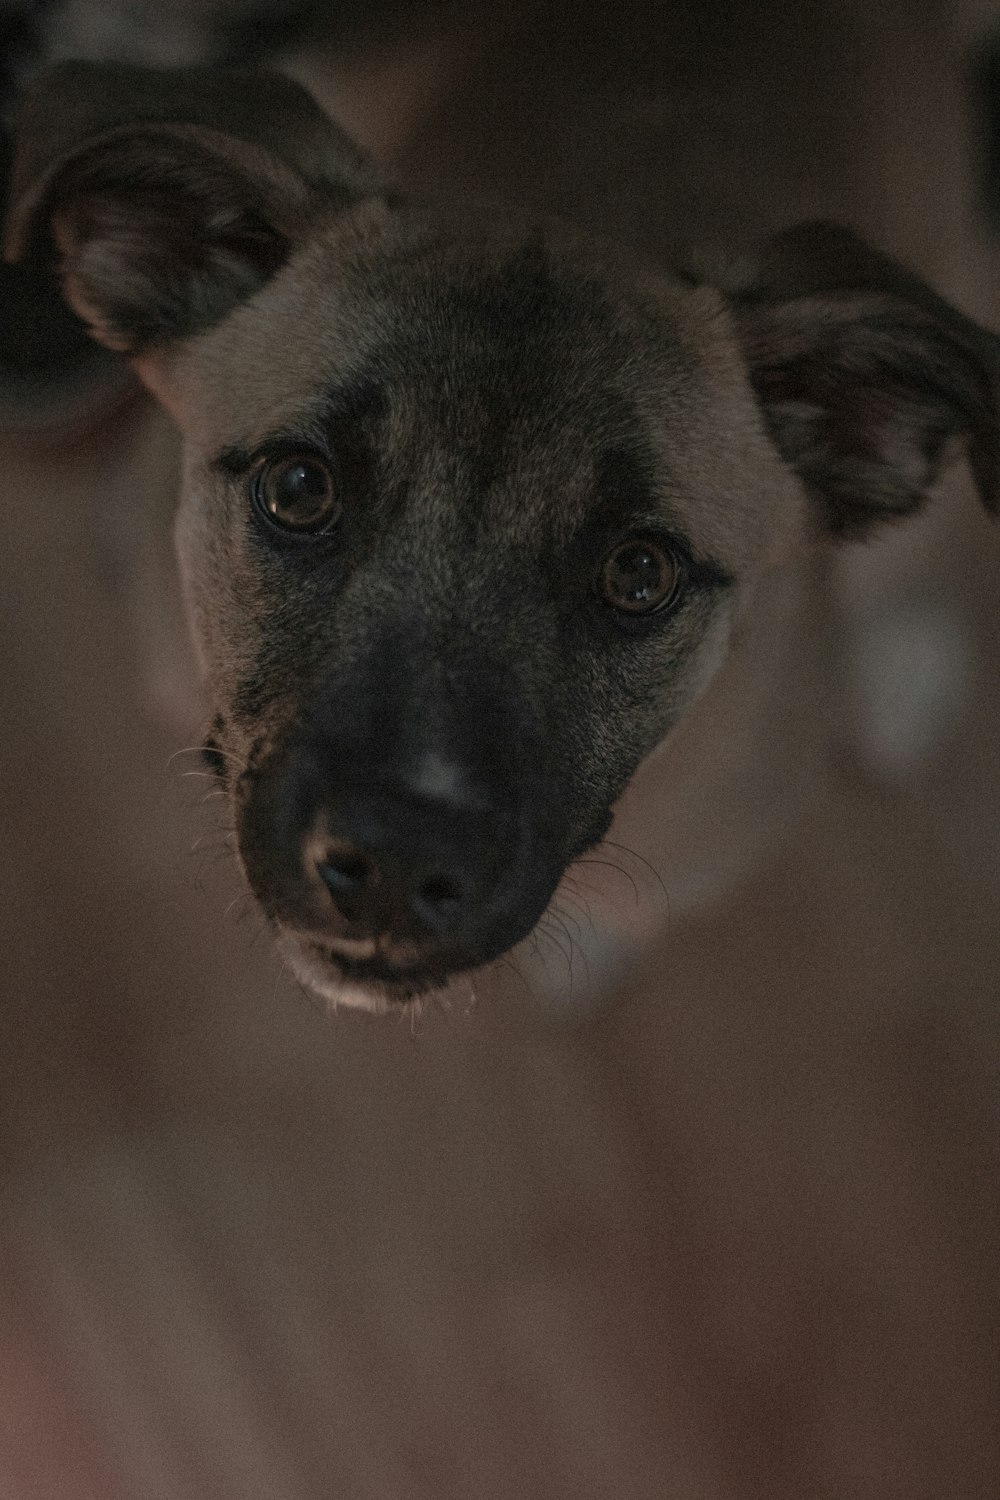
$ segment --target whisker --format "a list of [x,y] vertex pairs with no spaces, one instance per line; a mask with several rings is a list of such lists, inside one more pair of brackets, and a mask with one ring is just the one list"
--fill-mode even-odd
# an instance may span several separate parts
[[[550,911],[564,923],[572,923],[578,937],[582,931],[580,923],[571,913],[563,909],[557,894],[550,903]],[[564,892],[561,900],[569,899]]]
[[[586,899],[578,895],[576,888],[572,890],[562,889],[560,900],[570,901],[577,910],[582,913],[582,918],[591,932],[596,931],[595,924],[590,904]],[[578,931],[582,930],[577,923]]]
[[[175,751],[168,757],[166,765],[169,770],[175,760],[182,756],[189,755],[206,755],[219,756],[236,764],[245,772],[248,768],[248,763],[242,758],[223,746],[213,743],[184,747]],[[200,774],[213,775],[212,771],[206,771]]]
[[227,864],[234,859],[234,851],[228,846],[221,845],[199,852],[202,857],[201,872],[208,868],[215,869],[219,866]]
[[[557,905],[555,905],[553,914],[562,922],[570,944],[571,962],[571,977],[572,975],[572,955],[577,954],[582,962],[586,981],[589,987],[591,980],[591,973],[589,957],[585,946],[578,942],[574,942],[573,936],[565,926],[567,915],[561,911]],[[579,935],[580,931],[579,924],[574,923]]]
[[[223,921],[225,921],[237,905],[242,902],[245,903],[250,899],[252,894],[248,889],[239,893],[228,903],[223,914]],[[246,912],[241,915],[245,916]]]
[[232,852],[235,848],[233,841],[236,836],[236,830],[228,827],[223,829],[217,829],[210,833],[200,835],[193,841],[189,851],[192,855],[198,853],[217,849],[223,846],[228,850]]
[[667,890],[660,873],[650,861],[633,849],[629,847],[610,839],[602,839],[598,847],[602,846],[616,849],[634,859],[644,866],[654,877],[660,886],[663,896],[667,897]]
[[573,896],[586,913],[589,921],[593,926],[593,919],[590,902],[584,892],[589,892],[594,898],[601,898],[603,893],[597,888],[582,881],[577,874],[566,871],[560,883],[560,888],[564,893]]
[[509,955],[505,955],[497,959],[491,967],[497,967],[502,966],[512,971],[516,978],[527,991],[536,1007],[540,1004],[539,998],[530,982]]
[[633,877],[619,865],[611,861],[589,857],[580,859],[575,862],[579,865],[591,865],[612,869],[629,881],[633,889],[634,903],[638,907],[640,898],[638,887]]
[[536,929],[540,935],[546,937],[549,941],[560,953],[566,965],[569,976],[572,978],[572,961],[571,952],[564,948],[558,937],[547,925],[547,920],[551,915],[548,911],[540,921]]

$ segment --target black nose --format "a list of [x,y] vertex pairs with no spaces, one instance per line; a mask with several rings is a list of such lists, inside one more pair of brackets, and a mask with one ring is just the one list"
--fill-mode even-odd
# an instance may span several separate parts
[[316,868],[335,905],[355,936],[374,936],[386,933],[415,940],[464,936],[490,906],[504,860],[505,837],[501,821],[490,808],[463,804],[453,799],[424,797],[386,791],[379,794],[364,788],[342,797],[323,816],[328,835]]
[[376,853],[348,843],[337,843],[317,866],[319,873],[340,913],[353,925],[373,934],[384,931],[411,936],[425,935],[444,936],[459,923],[468,888],[453,871],[432,862],[403,861],[386,852]]

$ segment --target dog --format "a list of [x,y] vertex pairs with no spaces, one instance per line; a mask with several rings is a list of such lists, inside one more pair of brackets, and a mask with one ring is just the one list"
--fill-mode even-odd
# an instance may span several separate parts
[[71,62],[45,72],[28,91],[18,122],[6,256],[58,265],[66,299],[99,343],[126,356],[183,434],[185,476],[176,532],[183,587],[213,716],[206,755],[230,806],[245,877],[300,982],[333,1000],[384,1011],[503,956],[536,927],[569,867],[607,834],[615,805],[643,759],[680,722],[720,670],[771,566],[803,550],[858,539],[916,512],[960,439],[984,505],[995,513],[1000,493],[1000,362],[997,341],[847,230],[818,223],[784,232],[720,285],[666,269],[537,214],[411,198],[383,178],[302,88],[278,74],[216,69],[152,70]]

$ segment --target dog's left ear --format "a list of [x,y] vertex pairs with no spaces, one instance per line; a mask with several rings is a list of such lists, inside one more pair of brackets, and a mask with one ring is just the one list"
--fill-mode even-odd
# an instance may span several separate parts
[[133,356],[160,349],[212,325],[258,289],[282,267],[311,224],[381,190],[376,172],[305,90],[279,74],[233,69],[196,68],[161,70],[72,62],[41,73],[25,97],[18,117],[5,250],[8,259],[32,258],[58,266],[66,298],[100,343]]
[[1000,341],[958,313],[904,268],[838,226],[820,223],[800,226],[769,241],[751,272],[727,293],[753,385],[775,445],[820,503],[824,529],[838,537],[861,535],[878,521],[909,515],[922,504],[938,472],[948,438],[962,435],[967,441],[970,466],[984,506],[994,514],[1000,504]]

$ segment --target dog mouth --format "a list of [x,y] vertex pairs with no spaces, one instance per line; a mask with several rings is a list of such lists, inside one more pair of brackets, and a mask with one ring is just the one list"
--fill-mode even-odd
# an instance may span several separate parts
[[322,960],[328,964],[349,983],[364,986],[378,986],[387,998],[405,1000],[444,986],[451,975],[446,971],[414,965],[402,965],[380,955],[369,958],[354,958],[341,954],[321,953]]
[[424,961],[405,961],[403,956],[375,950],[361,954],[285,933],[279,945],[292,972],[302,985],[335,1004],[382,1013],[445,988],[455,976],[458,969]]

